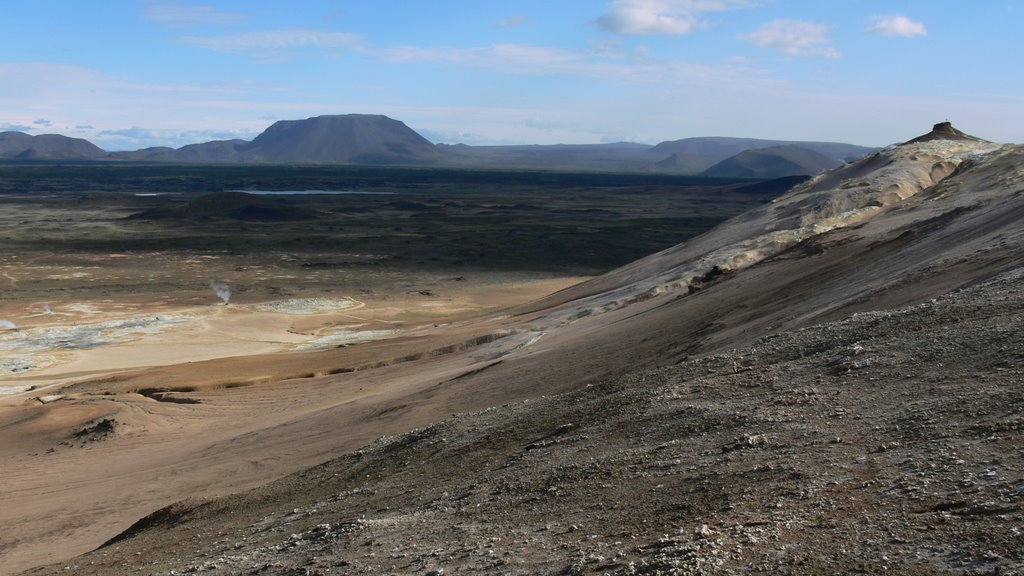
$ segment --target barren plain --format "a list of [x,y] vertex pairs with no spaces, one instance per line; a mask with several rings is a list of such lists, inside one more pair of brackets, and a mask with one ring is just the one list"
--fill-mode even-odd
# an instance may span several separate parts
[[[411,409],[407,396],[422,389],[424,378],[455,379],[477,361],[440,362],[463,350],[524,346],[533,338],[503,310],[546,296],[604,270],[674,243],[773,195],[779,186],[760,188],[756,182],[677,178],[344,168],[111,166],[39,164],[3,165],[0,232],[0,317],[10,329],[0,330],[0,414],[2,571],[6,573],[90,550],[153,510],[185,497],[227,494],[326,460],[341,443],[353,449],[384,434],[399,433],[463,410],[474,410],[532,393],[516,386]],[[291,425],[332,405],[348,412],[336,424],[341,436],[318,433],[319,439],[283,434],[244,449],[245,437]],[[391,376],[417,360],[413,376]]]
[[[765,201],[747,195],[771,183],[722,183],[712,198],[632,187],[623,195],[600,193],[621,207],[574,214],[564,205],[548,220],[533,202],[474,203],[466,220],[467,198],[406,202],[380,195],[361,200],[389,203],[376,214],[416,238],[380,233],[369,243],[379,248],[400,238],[417,267],[389,259],[402,287],[344,285],[346,267],[327,257],[322,204],[301,203],[302,224],[287,224],[296,204],[256,202],[236,195],[191,198],[138,212],[140,255],[163,233],[193,239],[207,225],[230,255],[275,254],[265,238],[307,238],[302,268],[338,270],[339,291],[270,282],[229,303],[190,304],[176,313],[206,317],[220,336],[274,324],[275,345],[298,347],[334,343],[324,350],[289,350],[83,374],[81,379],[9,396],[2,414],[4,559],[31,574],[774,574],[783,573],[1024,574],[1024,487],[1022,293],[1024,274],[1024,149],[986,142],[939,123],[931,133],[821,174]],[[752,205],[714,228],[600,274],[576,261],[561,268],[486,265],[466,251],[449,257],[438,246],[488,246],[540,263],[559,254],[603,258],[680,211],[690,214],[700,198],[719,210],[742,197]],[[510,213],[527,213],[517,226],[534,226],[524,245],[505,227]],[[503,232],[492,242],[453,241],[467,228]],[[358,221],[334,222],[362,255]],[[214,299],[205,277],[184,295]],[[33,296],[19,309],[38,315],[42,298]],[[321,315],[296,315],[328,300],[332,308]],[[502,216],[480,227],[480,218],[497,205]],[[420,304],[450,299],[436,315]],[[593,237],[578,245],[566,240],[569,231]],[[377,340],[345,341],[362,330]]]

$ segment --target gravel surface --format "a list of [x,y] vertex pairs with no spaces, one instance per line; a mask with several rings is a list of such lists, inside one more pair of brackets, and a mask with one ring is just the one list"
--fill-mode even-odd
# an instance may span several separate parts
[[274,301],[250,306],[259,311],[301,315],[310,314],[317,314],[352,308],[358,303],[350,299],[324,298],[302,298]]
[[180,503],[144,519],[117,542],[72,562],[29,573],[124,574],[805,574],[809,573],[1024,574],[1024,325],[1024,269],[907,309],[857,314],[843,320],[763,339],[748,347],[601,382],[574,393],[517,403],[455,418],[402,436],[383,438],[366,448],[246,494],[213,501]]

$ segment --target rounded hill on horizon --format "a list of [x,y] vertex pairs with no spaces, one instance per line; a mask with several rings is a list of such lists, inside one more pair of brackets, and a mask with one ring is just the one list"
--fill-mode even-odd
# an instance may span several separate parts
[[21,132],[8,131],[0,133],[0,158],[18,160],[63,159],[102,159],[107,153],[87,140],[69,137],[57,134],[46,134],[34,136]]
[[782,145],[743,151],[728,158],[701,172],[702,176],[719,177],[777,178],[788,176],[803,175],[811,176],[840,164],[840,162],[809,149],[796,145]]

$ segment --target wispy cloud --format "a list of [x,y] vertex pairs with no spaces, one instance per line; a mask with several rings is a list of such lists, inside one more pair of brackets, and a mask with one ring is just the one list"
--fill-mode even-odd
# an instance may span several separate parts
[[250,139],[256,135],[257,131],[191,130],[148,128],[134,126],[130,128],[102,130],[95,133],[95,138],[100,141],[109,142],[115,141],[120,143],[122,148],[138,148],[159,145],[178,147],[195,142],[206,142],[215,140]]
[[7,131],[27,132],[27,131],[31,130],[31,126],[26,125],[22,124],[12,123],[0,123],[0,132]]
[[809,21],[782,19],[777,19],[763,25],[753,33],[740,35],[741,39],[748,40],[762,47],[774,50],[792,56],[807,56],[831,59],[837,58],[841,55],[831,44],[827,31],[827,26]]
[[235,24],[248,18],[245,14],[227,12],[212,6],[184,3],[171,0],[150,0],[143,4],[143,18],[149,21],[156,22],[162,25],[175,28]]
[[638,54],[612,50],[602,44],[589,51],[572,50],[525,44],[495,44],[488,46],[467,48],[406,46],[367,50],[383,60],[398,63],[432,63],[468,66],[510,74],[534,76],[566,75],[584,77],[625,84],[654,83],[661,85],[685,84],[754,83],[762,81],[762,71],[734,65],[714,65],[685,61],[648,59],[642,52]]
[[44,118],[40,118],[33,121],[33,125],[43,127],[49,127],[53,125],[52,121]]
[[[500,43],[471,47],[406,45],[376,47],[367,42],[361,35],[349,32],[302,28],[284,28],[225,35],[198,36],[194,35],[179,37],[181,42],[211,50],[242,55],[270,62],[287,60],[302,49],[322,51],[327,54],[352,53],[394,64],[432,64],[471,67],[502,73],[529,76],[571,75],[620,82],[667,82],[682,81],[705,84],[721,81],[736,81],[741,77],[746,81],[761,76],[761,71],[737,65],[723,64],[703,64],[686,61],[651,59],[644,49],[625,50],[620,43],[596,43],[588,49],[575,50],[534,44]],[[726,2],[698,2],[688,0],[690,4],[699,4],[708,10],[711,5],[724,6]],[[729,5],[739,5],[739,0],[730,0]]]
[[923,23],[914,21],[902,15],[876,16],[873,23],[866,31],[870,33],[886,36],[892,36],[909,37],[922,36],[927,34],[927,29]]
[[316,48],[333,50],[342,49],[359,49],[362,43],[362,36],[354,33],[301,28],[283,28],[279,29],[257,31],[226,35],[210,36],[183,36],[178,39],[184,43],[216,51],[250,56],[265,59],[287,59],[290,51],[303,48]]
[[494,23],[495,26],[501,28],[511,28],[521,26],[525,24],[529,21],[527,17],[523,16],[516,16],[499,20]]
[[373,53],[385,60],[393,62],[433,62],[487,66],[497,65],[506,70],[513,69],[528,69],[540,73],[553,70],[562,70],[586,61],[587,55],[581,52],[535,45],[517,44],[494,44],[489,46],[464,48],[453,47],[398,46],[371,50]]
[[700,14],[710,12],[718,12],[753,6],[757,4],[752,0],[612,0],[609,11],[598,18],[596,23],[604,30],[615,33],[634,35],[686,35],[703,25]]

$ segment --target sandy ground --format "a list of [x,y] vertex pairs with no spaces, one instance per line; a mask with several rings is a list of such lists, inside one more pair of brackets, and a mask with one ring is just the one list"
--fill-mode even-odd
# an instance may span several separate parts
[[[381,418],[366,406],[388,404],[407,395],[410,382],[419,384],[425,372],[441,379],[456,377],[470,359],[451,365],[434,361],[410,377],[390,377],[386,368],[327,379],[315,376],[350,371],[369,363],[427,354],[446,346],[454,348],[488,330],[502,331],[504,308],[537,298],[581,281],[577,278],[516,279],[480,275],[414,290],[379,291],[356,298],[342,294],[223,305],[171,307],[80,302],[50,302],[50,314],[17,316],[18,330],[4,332],[5,342],[40,364],[53,364],[2,378],[8,393],[0,397],[0,510],[2,574],[87,551],[157,507],[187,496],[222,494],[261,484],[291,470],[323,460],[336,438],[306,439],[302,451],[283,448],[294,436],[274,433],[275,455],[263,451],[270,446],[241,448],[237,439],[294,422],[329,405],[344,406],[352,447],[439,416],[432,411],[410,418]],[[114,421],[116,434],[93,433],[97,422]]]
[[757,340],[751,346],[710,354],[658,369],[642,368],[566,394],[530,399],[448,419],[403,435],[386,437],[318,466],[249,492],[212,501],[188,500],[149,516],[113,545],[31,574],[171,575],[342,574],[584,574],[803,575],[808,574],[999,575],[1024,573],[1024,481],[1022,364],[1017,353],[1024,341],[1024,267],[987,283],[909,307],[861,314]]
[[436,322],[448,323],[527,301],[579,282],[581,278],[564,278],[496,283],[485,278],[447,282],[444,287],[360,296],[361,300],[341,294],[237,304],[171,307],[163,305],[92,302],[47,302],[45,310],[37,303],[7,303],[7,308],[29,310],[29,314],[7,315],[17,321],[17,329],[0,330],[0,349],[5,355],[0,367],[0,401],[43,395],[51,388],[100,377],[124,370],[290,351],[319,350],[393,337],[433,327]]

